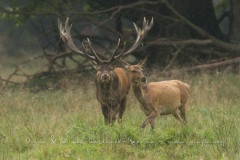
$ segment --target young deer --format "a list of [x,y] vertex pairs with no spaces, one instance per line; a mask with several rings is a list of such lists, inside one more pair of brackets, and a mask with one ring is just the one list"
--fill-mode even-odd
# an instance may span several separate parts
[[129,71],[133,89],[135,96],[139,102],[142,110],[148,118],[142,123],[142,128],[144,128],[150,123],[153,130],[155,127],[155,118],[159,115],[166,115],[171,114],[179,121],[185,124],[187,123],[187,108],[189,100],[190,94],[190,87],[189,85],[178,80],[173,80],[157,82],[151,82],[147,83],[147,79],[143,74],[143,66],[147,59],[145,59],[136,65],[130,65],[125,62],[126,67]]
[[67,18],[64,27],[59,19],[58,22],[58,27],[60,31],[60,36],[61,38],[73,52],[93,62],[97,71],[95,78],[96,92],[96,96],[101,105],[102,113],[103,113],[105,122],[110,124],[114,123],[117,115],[120,123],[126,107],[127,96],[129,92],[131,84],[128,73],[125,69],[121,68],[115,68],[116,64],[120,59],[125,57],[129,55],[138,48],[146,34],[151,28],[153,24],[153,18],[149,24],[144,17],[142,29],[140,29],[134,24],[137,35],[136,41],[130,49],[126,51],[122,50],[119,54],[118,51],[120,43],[120,38],[116,48],[110,59],[106,60],[102,60],[97,54],[94,50],[89,39],[87,39],[89,47],[91,51],[91,54],[88,54],[85,50],[85,46],[82,42],[82,50],[78,49],[73,42],[70,32],[72,25],[69,25],[69,18]]

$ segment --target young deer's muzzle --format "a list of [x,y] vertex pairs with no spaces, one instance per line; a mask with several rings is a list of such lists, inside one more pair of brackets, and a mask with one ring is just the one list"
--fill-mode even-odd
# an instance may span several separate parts
[[147,83],[147,78],[145,76],[141,78],[141,82],[146,83]]

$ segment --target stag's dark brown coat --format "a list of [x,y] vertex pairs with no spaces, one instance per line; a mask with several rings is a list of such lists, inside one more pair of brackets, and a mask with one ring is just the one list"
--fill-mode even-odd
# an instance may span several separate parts
[[129,76],[127,72],[124,69],[120,68],[115,68],[113,72],[110,73],[110,77],[109,81],[103,81],[101,77],[102,77],[102,72],[100,72],[96,74],[95,82],[96,86],[96,94],[97,98],[101,105],[102,112],[104,116],[105,122],[110,123],[114,122],[116,118],[116,117],[118,113],[118,119],[120,123],[126,107],[127,98],[128,92],[129,94],[130,86],[131,86]]

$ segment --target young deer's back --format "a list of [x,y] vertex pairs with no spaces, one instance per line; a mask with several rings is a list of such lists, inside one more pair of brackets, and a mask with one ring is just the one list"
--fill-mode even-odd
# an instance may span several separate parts
[[143,110],[146,110],[145,113],[147,115],[149,114],[150,110],[155,110],[157,113],[162,114],[170,114],[181,106],[181,104],[186,102],[188,100],[189,96],[190,87],[187,84],[177,80],[169,80],[171,81],[151,82],[147,84],[142,87],[142,97],[137,96],[137,98],[140,98],[139,101],[142,104],[140,105],[146,109]]

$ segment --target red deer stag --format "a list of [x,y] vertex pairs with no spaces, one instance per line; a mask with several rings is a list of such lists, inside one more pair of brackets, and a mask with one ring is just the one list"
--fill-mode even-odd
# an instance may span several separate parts
[[95,79],[96,89],[96,96],[101,105],[102,112],[104,116],[105,123],[113,124],[116,119],[117,114],[119,123],[120,123],[125,110],[127,98],[131,85],[130,79],[128,74],[126,70],[122,68],[115,68],[116,63],[121,59],[129,55],[134,51],[135,51],[140,44],[147,33],[151,28],[153,24],[153,17],[149,25],[145,18],[144,19],[142,29],[139,29],[133,22],[137,35],[136,41],[130,49],[126,51],[122,50],[119,54],[118,51],[120,43],[120,38],[117,45],[117,46],[110,59],[106,60],[102,60],[97,54],[94,50],[89,39],[87,37],[88,45],[92,54],[86,53],[84,44],[82,42],[82,50],[78,49],[73,42],[70,31],[72,25],[69,25],[69,19],[68,17],[65,23],[65,27],[63,27],[61,22],[62,21],[58,20],[58,27],[60,31],[60,37],[68,46],[73,52],[93,62],[96,66],[97,71]]
[[135,96],[139,102],[142,110],[148,118],[142,123],[142,128],[144,128],[150,123],[153,130],[155,127],[155,118],[159,115],[165,115],[172,114],[176,119],[185,124],[187,123],[186,115],[187,113],[187,108],[189,100],[190,94],[190,87],[189,85],[178,80],[173,80],[157,82],[153,82],[147,83],[147,78],[142,74],[143,70],[142,68],[146,60],[146,59],[140,62],[136,65],[130,65],[123,61],[125,63],[126,67],[129,72],[132,86]]

